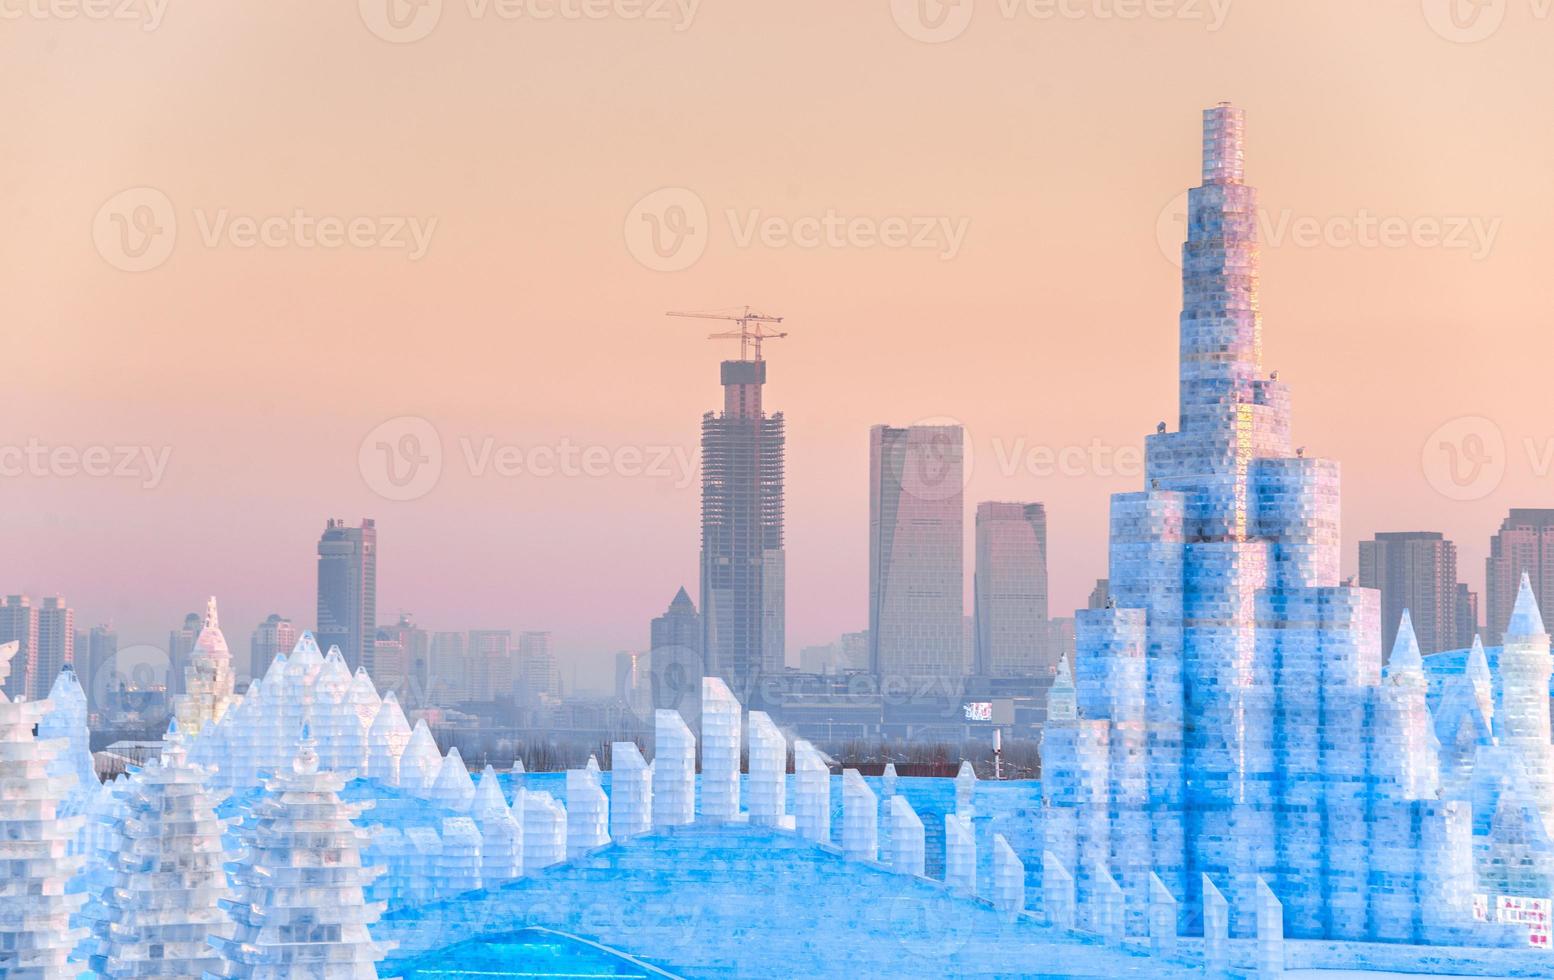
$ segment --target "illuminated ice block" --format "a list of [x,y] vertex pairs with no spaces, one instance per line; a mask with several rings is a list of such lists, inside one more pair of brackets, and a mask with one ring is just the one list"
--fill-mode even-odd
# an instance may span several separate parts
[[471,807],[470,814],[480,832],[482,842],[481,855],[482,877],[485,887],[494,887],[523,875],[523,850],[522,827],[505,798],[494,769],[488,765],[481,775]]
[[974,814],[974,800],[977,777],[974,769],[969,761],[962,761],[955,782],[956,813]]
[[[970,820],[965,814],[945,814],[945,882],[961,895],[976,895],[976,851],[974,830]],[[998,859],[995,850],[995,864]]]
[[1042,888],[1043,909],[1047,924],[1059,929],[1071,929],[1075,927],[1077,913],[1075,883],[1073,876],[1058,857],[1049,850],[1043,853]]
[[765,712],[754,711],[749,713],[749,745],[748,806],[751,822],[759,826],[778,827],[785,823],[786,797],[787,743],[781,732]]
[[469,817],[445,818],[441,824],[442,851],[439,871],[443,882],[438,891],[444,896],[452,896],[479,889],[483,886],[482,837],[474,820]]
[[467,768],[456,746],[449,749],[448,753],[441,761],[435,778],[428,791],[429,802],[459,814],[468,812],[477,790]]
[[1025,867],[1002,834],[995,834],[993,840],[993,904],[1005,921],[1013,922],[1024,912],[1026,901]]
[[575,858],[593,849],[609,843],[609,801],[601,786],[599,773],[586,768],[581,770],[569,770],[566,774],[566,798],[568,837],[567,854],[569,858]]
[[731,822],[738,816],[740,805],[739,779],[740,773],[742,707],[722,679],[715,677],[705,677],[702,681],[702,704],[701,737],[702,742],[701,813],[704,819],[716,822]]
[[390,691],[383,698],[369,730],[367,755],[368,761],[367,776],[389,786],[401,786],[401,759],[412,737],[412,731],[394,692]]
[[1208,877],[1204,875],[1201,885],[1203,900],[1203,927],[1205,976],[1213,978],[1229,976],[1229,908],[1222,894]]
[[882,794],[888,799],[896,794],[898,776],[897,771],[893,763],[887,763],[884,768],[881,779]]
[[653,797],[652,777],[648,766],[636,744],[632,742],[614,742],[611,748],[612,767],[610,799],[610,835],[617,840],[622,840],[648,832],[652,825]]
[[889,864],[898,873],[919,876],[925,875],[925,831],[921,820],[904,797],[897,795],[888,800],[888,810],[890,826],[889,849]]
[[548,793],[541,791],[526,791],[523,797],[523,822],[524,874],[532,875],[566,860],[568,814],[563,806]]
[[844,769],[842,786],[843,804],[843,849],[848,857],[859,860],[876,861],[878,854],[878,825],[879,807],[877,798],[856,769]]
[[831,837],[831,777],[829,768],[820,753],[808,741],[800,739],[794,742],[794,806],[796,829],[799,834],[809,840],[829,844]]
[[695,738],[677,711],[658,708],[655,712],[655,755],[653,765],[653,824],[655,828],[691,824],[695,818],[696,771],[695,766]]
[[443,757],[424,719],[418,721],[399,761],[399,785],[416,796],[429,799],[432,787],[442,767]]
[[1256,969],[1258,978],[1276,978],[1283,975],[1285,965],[1283,907],[1262,877],[1257,877],[1257,906]]
[[1157,956],[1168,957],[1175,954],[1179,934],[1178,915],[1178,902],[1169,889],[1158,875],[1152,873],[1150,877],[1150,892],[1148,924],[1151,951]]

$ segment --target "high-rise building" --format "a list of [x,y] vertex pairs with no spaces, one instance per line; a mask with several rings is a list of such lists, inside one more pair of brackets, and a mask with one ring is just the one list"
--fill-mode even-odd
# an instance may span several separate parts
[[1500,644],[1515,603],[1522,574],[1528,574],[1535,595],[1540,604],[1547,605],[1547,596],[1554,596],[1554,509],[1513,508],[1490,543],[1490,554],[1486,561],[1485,610],[1485,643],[1491,646]]
[[431,705],[442,703],[432,688],[432,666],[430,634],[416,625],[411,614],[401,613],[396,624],[379,628],[377,635],[381,638],[387,636],[399,642],[402,662],[398,668],[405,683],[414,689],[416,703]]
[[1097,580],[1088,597],[1086,608],[1092,610],[1105,609],[1110,598],[1110,587],[1107,579],[1102,578]]
[[181,628],[170,631],[168,642],[168,658],[167,695],[171,698],[185,693],[185,670],[189,663],[203,625],[203,616],[195,611],[185,615]]
[[289,655],[295,647],[298,639],[298,632],[291,620],[272,612],[251,634],[248,674],[250,680],[262,679],[276,655]]
[[650,626],[649,685],[652,708],[680,712],[691,731],[699,731],[701,686],[706,664],[702,655],[703,625],[695,605],[683,587],[677,592],[664,614],[652,620]]
[[1456,608],[1457,632],[1455,648],[1462,649],[1471,647],[1475,636],[1481,634],[1482,630],[1479,618],[1479,594],[1470,590],[1465,583],[1457,583]]
[[37,669],[32,697],[40,700],[46,697],[62,667],[66,664],[74,666],[75,632],[74,612],[66,603],[63,596],[44,597],[38,611],[38,646]]
[[351,670],[364,665],[372,672],[371,660],[376,632],[376,582],[377,544],[375,520],[365,518],[358,527],[350,527],[342,520],[330,518],[318,545],[317,600],[317,640],[323,651],[337,645]]
[[748,691],[756,676],[783,670],[785,641],[784,464],[785,439],[783,414],[766,415],[762,399],[767,367],[757,351],[754,359],[722,361],[723,412],[705,414],[702,423],[702,494],[701,609],[704,637],[702,644],[706,674],[723,678],[735,692]]
[[[468,635],[467,651],[469,691],[468,700],[485,701],[513,697],[520,676],[514,662],[511,630],[471,630]],[[523,660],[527,650],[522,639],[530,634],[523,634],[520,638],[519,658]],[[549,634],[542,634],[548,643]],[[523,680],[529,680],[526,673]]]
[[1456,546],[1439,532],[1379,532],[1373,539],[1359,542],[1359,585],[1381,591],[1382,651],[1390,651],[1395,641],[1402,612],[1409,610],[1422,655],[1461,648],[1457,618],[1459,595]]
[[0,598],[0,643],[14,641],[18,642],[18,650],[10,662],[10,672],[4,683],[4,691],[8,698],[29,697],[37,684],[38,668],[39,621],[37,607],[33,605],[29,596],[17,594]]
[[518,647],[518,669],[525,704],[535,705],[543,698],[555,698],[561,695],[561,684],[558,660],[554,651],[552,634],[547,631],[525,631],[519,634]]
[[89,707],[95,711],[101,707],[95,699],[99,691],[106,694],[110,686],[108,674],[99,679],[98,671],[112,671],[118,650],[118,636],[111,624],[99,624],[85,631],[77,630],[75,649],[75,672],[88,698]]
[[963,483],[963,429],[957,425],[925,425],[900,428],[878,425],[871,430],[870,461],[870,670],[883,677],[926,678],[957,677],[963,673],[964,550]]
[[474,700],[474,691],[471,683],[468,659],[466,653],[464,632],[438,631],[430,634],[429,645],[430,674],[429,695],[432,703],[445,705]]
[[375,630],[371,657],[368,672],[374,683],[381,690],[393,690],[403,705],[409,707],[423,707],[419,692],[412,690],[405,648],[397,632],[390,627],[382,627]]
[[1043,504],[984,502],[978,505],[975,517],[976,562],[974,574],[975,672],[982,676],[1013,677],[1049,676],[1057,661],[1048,654],[1049,627],[1047,549],[1047,523]]

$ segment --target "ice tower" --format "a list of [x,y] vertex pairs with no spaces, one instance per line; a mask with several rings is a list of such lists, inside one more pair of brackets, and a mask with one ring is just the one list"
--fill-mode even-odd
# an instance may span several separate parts
[[220,628],[216,600],[213,596],[208,601],[202,627],[185,670],[185,693],[176,699],[174,709],[181,730],[189,736],[198,735],[204,728],[218,723],[234,702],[234,678],[227,642]]

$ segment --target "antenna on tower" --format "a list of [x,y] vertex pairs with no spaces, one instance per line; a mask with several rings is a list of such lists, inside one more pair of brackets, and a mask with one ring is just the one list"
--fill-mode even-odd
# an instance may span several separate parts
[[766,324],[782,324],[784,317],[764,315],[745,305],[742,312],[701,312],[669,311],[666,315],[673,317],[726,320],[737,323],[738,329],[710,334],[708,339],[740,339],[740,360],[762,361],[761,346],[763,340],[785,338],[788,334],[784,331],[767,331]]

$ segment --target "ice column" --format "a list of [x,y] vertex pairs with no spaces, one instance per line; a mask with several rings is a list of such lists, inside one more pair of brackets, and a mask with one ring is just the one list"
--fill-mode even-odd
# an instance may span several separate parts
[[715,822],[731,822],[738,816],[740,801],[739,787],[742,713],[740,704],[722,680],[716,677],[704,677],[702,683],[702,809],[703,818]]
[[1064,929],[1073,929],[1075,925],[1076,905],[1075,881],[1071,873],[1050,850],[1043,853],[1042,893],[1044,912],[1048,926]]
[[468,813],[477,790],[457,747],[450,748],[446,757],[442,759],[435,778],[429,790],[429,802],[457,813]]
[[373,941],[368,927],[382,914],[382,905],[364,903],[363,890],[382,870],[361,865],[361,848],[368,835],[351,823],[362,811],[362,805],[342,803],[337,795],[345,782],[345,776],[320,770],[315,745],[305,725],[297,754],[290,771],[276,773],[247,826],[245,859],[236,872],[237,900],[223,903],[237,923],[233,938],[212,940],[225,961],[219,975],[231,977],[371,977],[390,947]]
[[568,814],[562,805],[547,792],[531,791],[524,794],[523,842],[524,852],[524,873],[531,875],[566,860]]
[[4,877],[0,879],[0,974],[53,979],[77,976],[79,968],[66,966],[70,952],[86,931],[69,927],[69,917],[84,902],[84,895],[65,895],[66,882],[83,865],[83,858],[66,856],[82,818],[57,819],[57,811],[74,778],[47,775],[48,764],[65,746],[62,741],[38,741],[33,730],[51,706],[48,700],[12,703],[2,691],[19,644],[14,641],[0,645],[0,787],[0,841],[4,841]]
[[451,896],[480,889],[483,885],[482,852],[482,838],[474,820],[468,817],[445,818],[440,826],[443,846],[441,870],[443,894]]
[[615,742],[612,746],[612,783],[610,805],[610,835],[619,841],[645,833],[651,828],[653,801],[652,777],[648,766],[636,744],[631,742]]
[[890,863],[895,872],[922,877],[925,873],[925,831],[921,820],[904,797],[898,795],[889,798],[890,838]]
[[[971,821],[965,814],[945,814],[945,881],[952,889],[963,895],[972,896],[976,895],[976,853],[975,838]],[[995,849],[995,863],[998,856]]]
[[1205,874],[1202,879],[1205,976],[1213,978],[1226,977],[1229,971],[1229,909],[1225,899],[1209,877]]
[[785,823],[786,800],[785,795],[787,760],[786,739],[765,712],[754,711],[749,713],[749,796],[748,805],[751,822],[760,826],[777,827]]
[[896,791],[898,776],[896,769],[893,763],[887,763],[884,768],[881,779],[882,792],[887,799],[897,794]]
[[658,708],[655,712],[655,757],[653,765],[653,826],[657,828],[690,824],[695,819],[695,739],[677,711]]
[[522,827],[507,803],[493,768],[488,765],[482,773],[470,811],[481,835],[481,863],[483,884],[489,888],[520,877],[523,872]]
[[872,861],[877,860],[878,852],[878,802],[876,796],[856,769],[845,769],[843,773],[843,849],[849,858]]
[[568,843],[567,852],[569,858],[575,858],[594,848],[608,844],[609,800],[602,789],[599,774],[589,769],[567,771],[566,778]]
[[818,751],[807,740],[796,740],[794,744],[795,772],[795,818],[797,831],[808,840],[829,844],[831,835],[830,774],[829,769]]
[[1126,904],[1123,891],[1115,879],[1105,868],[1097,867],[1092,870],[1092,891],[1086,902],[1089,907],[1090,929],[1104,937],[1108,942],[1120,944],[1126,934]]
[[1015,921],[1024,910],[1026,895],[1025,868],[1002,834],[995,834],[993,841],[993,900],[995,908],[1005,921]]
[[1152,953],[1157,956],[1168,957],[1175,954],[1178,936],[1178,902],[1158,875],[1151,873],[1150,878],[1149,932]]
[[1530,798],[1540,811],[1549,834],[1554,837],[1554,746],[1551,742],[1550,678],[1554,665],[1550,655],[1550,640],[1533,593],[1528,575],[1524,573],[1510,620],[1505,631],[1499,665],[1502,681],[1501,742],[1519,757],[1526,771]]
[[1256,914],[1257,928],[1257,977],[1275,978],[1282,976],[1284,971],[1284,944],[1283,907],[1263,878],[1259,877],[1256,884],[1257,904]]
[[970,815],[974,815],[974,797],[977,778],[973,767],[969,761],[963,761],[955,778],[956,812]]
[[102,892],[106,914],[98,924],[93,970],[104,977],[136,977],[154,975],[198,975],[218,969],[220,961],[207,938],[231,936],[232,921],[218,903],[229,896],[222,839],[225,825],[214,813],[220,799],[205,789],[207,771],[188,762],[184,741],[175,719],[165,737],[159,761],[141,771],[130,787],[126,819],[120,823],[121,840],[114,856],[112,883]]

